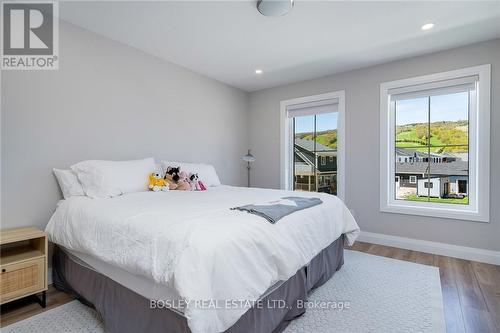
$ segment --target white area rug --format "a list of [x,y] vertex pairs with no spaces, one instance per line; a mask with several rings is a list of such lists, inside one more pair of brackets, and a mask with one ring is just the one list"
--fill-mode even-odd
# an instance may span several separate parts
[[342,310],[328,310],[309,308],[303,316],[291,322],[285,332],[290,333],[309,332],[320,333],[343,332],[445,332],[445,325],[439,272],[438,268],[363,253],[355,251],[345,251],[345,265],[329,281],[319,288],[313,291],[309,297],[309,301],[324,301],[349,302],[351,308]]
[[[308,309],[303,316],[291,322],[285,331],[286,333],[377,332],[445,332],[442,297],[438,268],[351,251],[345,251],[345,265],[327,283],[312,292],[309,298]],[[104,333],[103,325],[96,312],[75,300],[56,308],[3,328],[1,332],[12,333],[78,332],[85,333]]]

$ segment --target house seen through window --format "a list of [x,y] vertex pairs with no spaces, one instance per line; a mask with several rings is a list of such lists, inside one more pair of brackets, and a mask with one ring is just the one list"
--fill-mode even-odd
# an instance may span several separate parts
[[293,180],[294,190],[313,191],[323,192],[337,195],[337,111],[317,114],[293,117],[293,129],[294,145],[293,149],[294,159],[293,163],[294,181]]
[[469,180],[469,116],[470,94],[475,92],[473,87],[465,85],[462,89],[451,93],[436,91],[431,91],[426,95],[415,97],[411,94],[398,96],[392,101],[395,112],[395,174],[399,177],[400,181],[396,183],[395,196],[397,200],[421,201],[460,204],[468,204],[469,196],[468,188]]

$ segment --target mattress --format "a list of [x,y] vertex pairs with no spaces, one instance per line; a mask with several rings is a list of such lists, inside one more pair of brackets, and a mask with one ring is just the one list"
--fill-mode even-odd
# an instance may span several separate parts
[[[249,309],[245,307],[231,308],[224,307],[206,308],[197,305],[215,301],[256,301],[272,286],[281,281],[286,281],[324,249],[343,234],[350,245],[359,233],[359,228],[345,204],[335,196],[323,193],[299,192],[225,186],[217,186],[202,192],[191,192],[181,191],[132,193],[109,199],[92,199],[85,197],[73,197],[60,203],[46,228],[50,241],[69,250],[87,255],[136,276],[144,277],[158,285],[170,288],[176,292],[169,295],[175,297],[180,296],[182,300],[189,303],[184,310],[191,331],[207,333],[226,331]],[[321,198],[322,204],[295,212],[272,224],[261,217],[244,212],[231,210],[232,207],[274,201],[289,196],[297,196]],[[167,288],[158,288],[153,291],[168,295]],[[143,282],[141,291],[152,293],[151,285],[148,291]]]

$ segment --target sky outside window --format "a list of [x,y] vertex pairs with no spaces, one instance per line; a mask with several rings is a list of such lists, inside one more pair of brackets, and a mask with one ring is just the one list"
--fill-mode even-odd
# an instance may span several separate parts
[[[452,94],[435,96],[432,97],[431,114],[431,122],[448,121],[464,121],[468,120],[468,93],[466,92]],[[422,121],[422,119],[427,119],[427,99],[426,97],[420,98],[397,101],[397,109],[396,126],[426,122],[427,120]]]
[[[319,132],[329,130],[333,130],[337,129],[337,124],[338,112],[333,112],[331,113],[325,113],[316,116],[321,118],[316,122],[316,131]],[[311,129],[311,116],[304,117],[295,117],[295,133],[308,133],[313,131],[315,129]]]

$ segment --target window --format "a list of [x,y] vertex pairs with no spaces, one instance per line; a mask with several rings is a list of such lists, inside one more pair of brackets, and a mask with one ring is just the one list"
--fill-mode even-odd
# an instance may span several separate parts
[[[381,84],[381,191],[380,211],[489,222],[489,126],[490,102],[490,64],[453,71],[389,82]],[[409,176],[409,183],[418,186],[405,186],[404,182],[400,184],[393,177],[399,173],[412,173],[421,175],[421,181],[415,176]]]
[[315,191],[336,194],[337,187],[335,183],[337,171],[334,165],[327,166],[325,154],[335,154],[337,150],[337,102],[334,100],[325,100],[320,106],[318,102],[313,102],[315,106],[301,104],[297,106],[289,108],[289,117],[291,118],[293,127],[293,170],[294,180],[292,184],[293,190],[304,191]]
[[303,191],[316,191],[337,195],[342,198],[344,189],[343,182],[344,157],[343,142],[343,125],[344,91],[330,93],[294,99],[281,102],[281,185],[283,189]]
[[467,192],[467,181],[465,180],[459,180],[457,181],[458,185],[458,193],[462,194],[466,194]]

